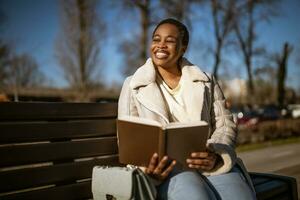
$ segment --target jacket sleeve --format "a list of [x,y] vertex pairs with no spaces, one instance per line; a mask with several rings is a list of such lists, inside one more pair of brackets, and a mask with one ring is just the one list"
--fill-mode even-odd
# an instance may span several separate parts
[[216,175],[225,173],[231,170],[231,168],[235,165],[237,157],[235,151],[235,147],[237,135],[237,130],[236,125],[233,120],[233,116],[230,111],[226,107],[226,101],[224,97],[223,93],[218,83],[212,77],[212,92],[213,94],[211,99],[212,103],[211,117],[212,129],[212,134],[210,138],[207,143],[209,149],[210,149],[219,155],[221,159],[217,163],[214,169],[204,174],[209,175]]
[[131,77],[127,77],[124,82],[120,93],[118,104],[118,118],[125,115],[133,116],[138,116],[137,110],[133,100],[132,93],[130,86],[129,82],[130,84]]

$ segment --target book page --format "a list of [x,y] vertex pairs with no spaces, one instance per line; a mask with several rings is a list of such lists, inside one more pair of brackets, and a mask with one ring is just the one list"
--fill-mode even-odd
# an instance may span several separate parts
[[166,151],[168,156],[173,159],[177,160],[177,162],[181,164],[185,168],[187,168],[186,161],[186,159],[191,156],[189,155],[193,152],[199,152],[206,151],[206,145],[208,137],[209,131],[208,124],[204,125],[203,123],[199,123],[203,125],[198,126],[200,125],[199,124],[194,126],[188,125],[190,126],[181,126],[177,128],[174,128],[174,127],[166,129]]
[[133,116],[122,116],[118,118],[118,120],[131,122],[135,123],[148,125],[152,126],[161,127],[162,129],[162,125],[158,122],[157,121],[146,118],[137,117]]
[[190,127],[203,126],[207,126],[208,124],[207,122],[203,121],[195,121],[193,122],[182,123],[180,122],[174,122],[170,123],[163,127],[163,129],[170,129],[179,128]]
[[131,164],[139,166],[148,166],[150,159],[154,153],[158,153],[160,158],[165,154],[165,150],[164,146],[165,142],[163,131],[161,127],[147,124],[140,123],[136,123],[131,121],[127,121],[118,119],[117,124],[119,147],[119,159],[120,163],[127,164]]

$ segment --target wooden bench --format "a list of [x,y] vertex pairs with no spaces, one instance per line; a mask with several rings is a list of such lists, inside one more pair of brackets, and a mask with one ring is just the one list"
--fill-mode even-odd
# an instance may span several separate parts
[[[115,119],[117,115],[117,103],[0,103],[0,200],[13,199],[52,199],[88,199],[92,198],[91,189],[91,174],[93,165],[118,165],[118,156]],[[259,199],[297,199],[296,181],[294,178],[267,174],[250,173]]]

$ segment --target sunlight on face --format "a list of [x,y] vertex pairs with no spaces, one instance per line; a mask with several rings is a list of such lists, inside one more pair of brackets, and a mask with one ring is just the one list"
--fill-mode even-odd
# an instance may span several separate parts
[[182,44],[180,33],[178,29],[175,25],[171,24],[163,24],[158,27],[153,36],[151,45],[150,49],[151,55],[152,60],[155,65],[160,67],[167,68],[177,67],[178,60],[183,54],[185,50],[185,48]]

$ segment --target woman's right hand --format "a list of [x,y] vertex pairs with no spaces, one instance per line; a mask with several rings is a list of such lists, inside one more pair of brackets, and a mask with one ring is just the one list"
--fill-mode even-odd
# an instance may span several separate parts
[[158,180],[162,180],[166,179],[169,174],[173,169],[176,163],[176,161],[174,160],[170,163],[169,161],[168,163],[168,158],[169,157],[165,156],[159,161],[158,154],[156,153],[155,152],[150,160],[149,164],[150,165],[146,168],[145,173],[154,178]]

